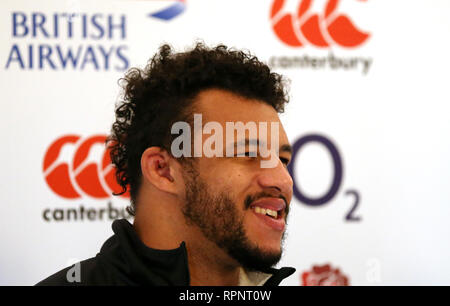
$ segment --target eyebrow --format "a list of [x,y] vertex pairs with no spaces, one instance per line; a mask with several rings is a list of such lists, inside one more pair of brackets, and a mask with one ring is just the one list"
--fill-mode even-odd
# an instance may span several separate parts
[[[258,139],[250,139],[246,138],[244,140],[236,141],[235,141],[233,145],[235,149],[236,148],[241,145],[255,145],[259,146],[260,140]],[[287,152],[291,154],[292,154],[292,146],[289,144],[284,144],[280,146],[279,151],[280,152]]]
[[292,146],[289,144],[283,144],[280,148],[280,152],[287,152],[291,154],[292,154]]
[[234,143],[234,148],[235,148],[241,145],[259,145],[259,139],[251,139],[245,138],[244,140],[236,141]]

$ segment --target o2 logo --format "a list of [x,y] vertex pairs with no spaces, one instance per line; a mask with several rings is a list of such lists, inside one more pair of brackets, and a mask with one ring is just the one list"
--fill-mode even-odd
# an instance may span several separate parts
[[[338,192],[342,182],[343,174],[343,165],[341,156],[335,144],[325,136],[317,134],[309,134],[300,138],[293,143],[293,152],[291,161],[288,166],[288,170],[294,182],[293,192],[296,199],[306,205],[316,207],[324,205],[331,201]],[[295,183],[295,164],[296,158],[303,147],[310,143],[317,143],[323,146],[330,154],[333,162],[333,173],[334,173],[331,186],[322,196],[314,198],[306,196],[299,188],[298,184]],[[361,217],[356,215],[356,210],[360,202],[360,194],[357,190],[351,189],[346,189],[345,195],[354,197],[353,205],[346,215],[344,220],[351,222],[356,222],[361,221]]]

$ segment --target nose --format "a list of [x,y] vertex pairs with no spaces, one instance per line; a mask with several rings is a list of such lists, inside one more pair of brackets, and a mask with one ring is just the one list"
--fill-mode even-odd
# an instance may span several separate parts
[[286,166],[279,160],[278,161],[277,166],[272,168],[260,168],[261,171],[258,177],[257,181],[260,187],[264,189],[277,189],[279,193],[284,196],[288,205],[290,202],[292,197],[293,191],[293,182],[292,178],[289,173]]

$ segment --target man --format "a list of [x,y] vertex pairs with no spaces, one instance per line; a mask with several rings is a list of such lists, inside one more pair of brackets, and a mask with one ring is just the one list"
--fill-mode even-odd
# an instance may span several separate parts
[[[116,110],[116,119],[108,142],[118,181],[124,192],[130,191],[131,204],[128,210],[135,217],[133,226],[124,219],[113,222],[114,235],[106,241],[97,256],[65,269],[42,281],[39,285],[81,284],[86,285],[276,285],[294,272],[294,268],[272,268],[280,260],[293,183],[286,167],[291,157],[291,148],[278,116],[288,100],[282,77],[250,54],[220,46],[211,49],[199,43],[192,50],[182,53],[173,53],[169,46],[163,45],[144,70],[131,69],[123,79],[124,99]],[[186,127],[188,134],[183,134],[177,126]],[[236,128],[229,133],[230,122]],[[216,142],[210,138],[214,129]]]

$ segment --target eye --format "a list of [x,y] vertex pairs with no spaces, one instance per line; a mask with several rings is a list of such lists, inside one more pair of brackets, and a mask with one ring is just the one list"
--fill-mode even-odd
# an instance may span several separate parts
[[286,158],[282,157],[279,158],[282,163],[287,166],[288,165],[290,160]]
[[244,153],[245,157],[255,158],[257,157],[257,153],[252,151],[251,152],[247,151]]

